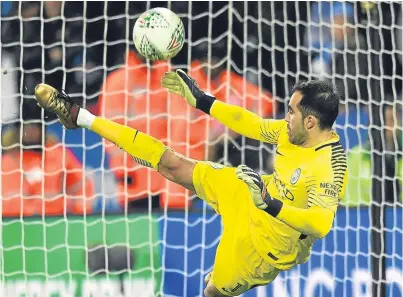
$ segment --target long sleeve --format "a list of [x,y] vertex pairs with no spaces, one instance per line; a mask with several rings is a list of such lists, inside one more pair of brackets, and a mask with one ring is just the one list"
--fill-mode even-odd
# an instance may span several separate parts
[[322,238],[326,236],[331,229],[333,222],[334,216],[334,212],[328,208],[324,208],[316,206],[306,209],[297,208],[289,205],[284,204],[277,218],[302,234],[311,235],[317,238]]
[[278,120],[264,119],[257,115],[239,106],[228,104],[218,100],[216,100],[213,105],[210,111],[210,115],[227,127],[236,132],[246,137],[257,140],[274,144],[277,144],[280,133],[286,126],[286,122],[283,120]]

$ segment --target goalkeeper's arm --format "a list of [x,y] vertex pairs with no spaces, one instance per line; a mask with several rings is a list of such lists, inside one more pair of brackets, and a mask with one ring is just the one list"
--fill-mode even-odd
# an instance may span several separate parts
[[281,207],[279,212],[276,217],[277,218],[292,228],[306,235],[311,235],[317,238],[322,238],[326,236],[331,229],[333,223],[334,215],[333,211],[329,209],[317,206],[306,209],[297,208],[289,205],[283,204]]
[[237,177],[245,182],[247,185],[254,203],[257,207],[272,216],[280,220],[295,230],[306,235],[311,235],[317,238],[322,238],[326,236],[331,229],[333,222],[336,206],[335,202],[331,202],[323,203],[323,205],[328,205],[329,208],[322,206],[314,205],[307,209],[303,209],[288,205],[277,199],[271,197],[261,176],[256,172],[250,168],[244,165],[239,165],[236,171]]
[[234,131],[246,137],[263,141],[260,128],[263,126],[263,119],[259,116],[239,106],[228,104],[218,100],[214,100],[208,113],[224,125]]
[[206,93],[199,89],[195,81],[182,70],[178,70],[175,72],[168,72],[162,79],[162,86],[167,88],[169,92],[176,94],[185,98],[190,105],[212,116],[224,125],[237,133],[252,139],[273,143],[277,143],[278,132],[286,125],[284,120],[266,120],[242,107],[225,103]]
[[330,232],[334,219],[334,212],[330,209],[318,206],[314,206],[307,209],[298,208],[290,205],[284,204],[279,200],[272,198],[265,200],[266,208],[262,209],[267,213],[283,222],[295,230],[303,234],[312,236],[316,238],[323,238]]

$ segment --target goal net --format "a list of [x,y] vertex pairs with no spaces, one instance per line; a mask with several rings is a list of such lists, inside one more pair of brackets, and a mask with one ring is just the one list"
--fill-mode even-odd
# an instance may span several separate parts
[[[178,68],[186,69],[201,87],[224,101],[242,106],[266,118],[284,118],[293,85],[300,80],[317,78],[328,79],[336,85],[343,98],[335,127],[346,150],[349,168],[348,189],[335,218],[334,226],[326,238],[317,242],[307,263],[283,273],[270,285],[255,288],[243,296],[323,297],[328,296],[354,297],[382,296],[403,296],[402,133],[402,6],[401,2],[185,2],[91,2],[61,2],[1,1],[1,133],[2,137],[1,178],[0,295],[5,297],[158,296],[201,296],[205,287],[204,278],[211,270],[221,231],[220,216],[195,196],[136,163],[119,149],[87,130],[64,130],[57,119],[36,106],[33,95],[36,84],[44,82],[66,90],[73,100],[96,114],[149,133],[188,157],[234,166],[245,164],[263,173],[272,173],[275,147],[242,137],[186,104],[183,99],[167,94],[160,86],[160,79],[167,70]],[[132,28],[139,15],[147,9],[159,6],[170,8],[180,16],[185,26],[186,39],[183,49],[170,63],[145,61],[137,54],[132,41]]]

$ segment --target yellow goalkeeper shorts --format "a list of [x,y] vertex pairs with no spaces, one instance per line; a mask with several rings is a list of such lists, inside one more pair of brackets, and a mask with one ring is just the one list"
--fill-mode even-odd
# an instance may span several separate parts
[[222,217],[223,231],[219,245],[216,252],[215,261],[211,277],[212,284],[223,294],[229,296],[237,296],[256,286],[267,284],[274,280],[280,271],[268,263],[259,255],[254,246],[251,237],[249,216],[250,216],[251,201],[249,191],[245,183],[237,178],[234,168],[225,167],[219,164],[208,162],[198,162],[193,173],[193,182],[197,195],[215,209]]

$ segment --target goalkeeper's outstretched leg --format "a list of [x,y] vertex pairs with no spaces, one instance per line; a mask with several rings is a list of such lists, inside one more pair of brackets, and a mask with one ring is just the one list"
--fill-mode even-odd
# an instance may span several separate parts
[[72,101],[67,94],[63,92],[59,92],[54,88],[45,84],[38,84],[35,90],[35,97],[41,107],[56,114],[63,125],[68,129],[86,128],[98,134],[104,138],[110,141],[128,153],[141,165],[152,168],[160,172],[163,176],[169,180],[179,184],[191,191],[195,192],[192,179],[192,173],[197,162],[171,150],[164,145],[161,141],[130,127],[125,126],[106,119],[95,116],[85,109],[81,108]]
[[[35,90],[35,97],[39,106],[57,115],[61,123],[68,129],[86,128],[98,134],[104,138],[112,142],[132,156],[136,161],[142,165],[155,169],[166,178],[171,181],[181,185],[192,192],[197,193],[199,197],[205,200],[218,211],[216,202],[209,200],[201,185],[199,180],[204,174],[206,167],[211,167],[205,162],[197,161],[186,157],[166,147],[161,141],[130,127],[124,126],[104,118],[97,117],[74,103],[66,93],[57,91],[55,88],[45,84],[39,84]],[[208,284],[204,292],[206,297],[211,297],[234,296],[235,291],[228,294],[224,294],[213,285],[213,280],[207,279]],[[246,186],[239,180],[237,180],[233,169],[230,176],[231,180],[230,183],[239,182],[246,190]],[[195,171],[195,166],[200,163],[199,169]],[[241,289],[237,282],[235,287]],[[226,209],[234,209],[232,205]],[[225,248],[221,243],[221,251]],[[223,250],[222,254],[226,254]],[[217,270],[217,275],[220,275]]]

